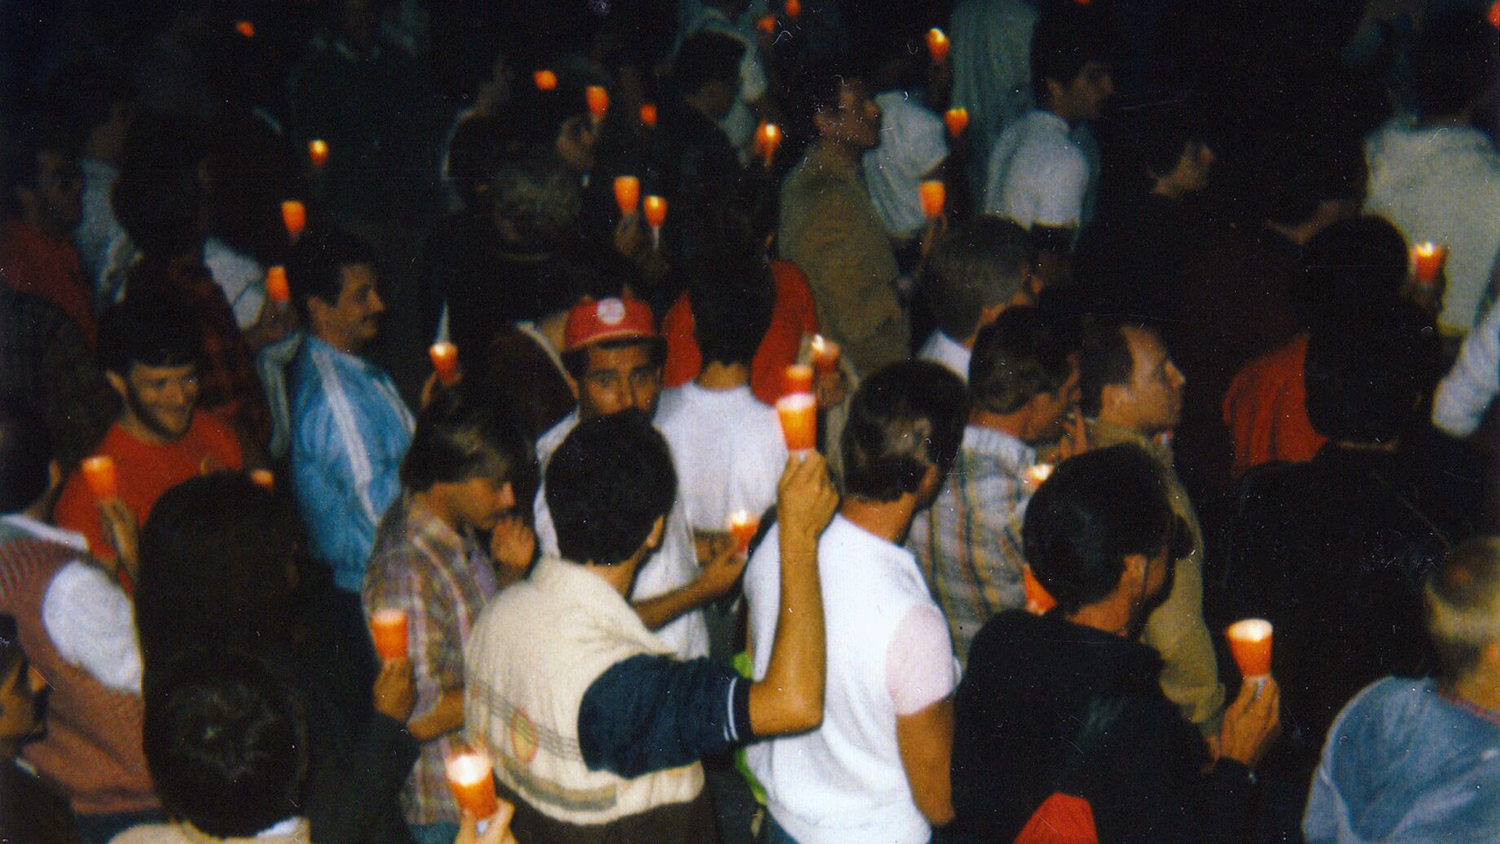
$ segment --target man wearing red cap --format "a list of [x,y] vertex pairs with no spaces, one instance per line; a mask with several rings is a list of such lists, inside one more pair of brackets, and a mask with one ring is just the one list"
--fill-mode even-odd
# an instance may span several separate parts
[[[537,441],[538,460],[543,470],[568,434],[581,422],[635,408],[652,417],[657,408],[666,349],[665,341],[657,334],[649,305],[634,298],[584,298],[569,313],[564,332],[563,362],[578,385],[578,407]],[[745,562],[734,558],[730,547],[700,564],[680,496],[670,509],[660,550],[643,565],[633,590],[634,608],[644,623],[674,649],[678,657],[688,659],[708,655],[708,631],[699,607],[726,592],[737,581]],[[545,483],[535,498],[536,533],[543,555],[559,557],[556,531],[545,500]]]

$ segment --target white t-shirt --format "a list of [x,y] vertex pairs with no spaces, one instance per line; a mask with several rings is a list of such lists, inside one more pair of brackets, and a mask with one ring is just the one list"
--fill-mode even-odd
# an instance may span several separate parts
[[940,330],[934,330],[917,355],[917,359],[937,363],[947,368],[967,383],[972,352]]
[[949,150],[945,137],[945,124],[941,118],[904,91],[894,90],[877,94],[874,100],[883,113],[879,145],[863,155],[863,165],[866,184],[872,201],[888,233],[903,238],[918,235],[926,224],[919,195],[919,183],[948,157]]
[[1088,156],[1070,139],[1068,122],[1054,113],[1038,109],[1030,112],[1005,130],[990,153],[984,207],[985,213],[1006,217],[1027,228],[1037,225],[1075,229],[1080,227],[1089,180]]
[[686,507],[688,523],[694,530],[723,531],[733,510],[742,509],[759,516],[775,503],[778,481],[789,455],[775,410],[757,400],[747,385],[724,391],[709,390],[690,382],[662,393],[656,423],[670,445],[678,475],[678,495]]
[[242,331],[254,325],[259,316],[266,299],[264,276],[266,270],[253,258],[238,252],[217,237],[210,237],[204,242],[203,259],[215,282],[221,289],[234,314],[236,322]]

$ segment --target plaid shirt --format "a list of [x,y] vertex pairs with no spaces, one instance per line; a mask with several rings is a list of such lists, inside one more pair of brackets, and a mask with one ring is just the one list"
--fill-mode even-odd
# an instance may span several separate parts
[[935,505],[915,517],[907,542],[950,626],[956,654],[965,665],[970,645],[982,626],[996,613],[1025,606],[1022,572],[1023,558],[1020,527],[1032,491],[1024,472],[1036,462],[1036,452],[1020,440],[997,430],[971,425],[966,428],[962,446]]
[[[430,711],[445,690],[460,689],[464,686],[463,645],[486,602],[497,592],[493,563],[466,528],[461,536],[420,504],[407,497],[394,503],[381,521],[363,589],[365,611],[389,608],[405,609],[408,617],[408,646],[417,696],[413,718]],[[421,745],[420,756],[404,788],[401,800],[405,818],[410,824],[457,823],[460,815],[445,780],[444,758],[453,750],[457,731]]]

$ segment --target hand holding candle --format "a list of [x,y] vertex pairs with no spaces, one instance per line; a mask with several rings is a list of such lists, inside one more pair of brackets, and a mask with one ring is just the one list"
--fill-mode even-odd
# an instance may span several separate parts
[[432,345],[429,350],[430,359],[440,382],[444,387],[452,387],[458,381],[457,362],[457,350],[455,345],[449,342],[440,342]]
[[793,454],[803,455],[816,449],[817,403],[813,395],[806,393],[797,393],[780,398],[775,405],[787,448]]
[[941,65],[945,63],[951,46],[948,37],[941,29],[934,27],[927,32],[926,40],[930,55],[934,64]]
[[742,555],[747,553],[751,541],[759,527],[760,519],[743,509],[733,511],[728,520],[728,528],[735,545],[736,553]]
[[1263,619],[1245,619],[1230,625],[1226,631],[1226,637],[1233,657],[1244,680],[1260,680],[1270,675],[1273,629],[1271,623]]
[[813,337],[810,344],[811,359],[819,374],[826,375],[832,373],[837,367],[841,352],[840,346],[836,342],[826,339],[823,335],[819,334]]
[[1430,285],[1435,284],[1445,264],[1448,252],[1446,245],[1438,245],[1429,241],[1416,244],[1411,250],[1411,258],[1415,277],[1418,282],[1424,285]]
[[294,241],[299,237],[305,229],[307,221],[306,209],[303,203],[297,200],[287,200],[282,202],[281,207],[282,218],[286,230],[290,238]]
[[309,142],[309,158],[314,168],[322,168],[327,162],[329,155],[329,147],[326,141],[319,139],[315,139]]
[[408,617],[406,611],[401,609],[380,609],[371,614],[369,624],[376,651],[379,657],[384,660],[402,659],[408,656]]
[[665,198],[655,195],[647,195],[644,200],[643,206],[644,216],[651,229],[653,248],[660,249],[660,232],[666,218],[668,205]]
[[640,199],[640,185],[639,178],[633,175],[622,175],[615,177],[613,185],[615,199],[622,215],[627,217],[635,213]]
[[1032,491],[1037,490],[1050,476],[1055,468],[1053,464],[1049,463],[1039,463],[1029,467],[1026,471],[1026,480],[1028,485]]
[[946,187],[944,182],[940,180],[928,180],[920,183],[919,194],[923,212],[928,220],[935,220],[943,214],[946,198]]
[[278,307],[285,307],[290,301],[290,290],[285,267],[281,265],[274,265],[267,268],[265,280],[266,293],[269,300]]
[[479,819],[493,818],[500,809],[494,785],[492,764],[486,755],[476,750],[466,749],[451,756],[446,762],[445,771],[448,784],[460,808]]
[[944,120],[950,137],[956,139],[964,130],[968,126],[969,116],[966,108],[960,107],[955,107],[949,109],[944,115]]
[[87,487],[95,500],[104,500],[117,497],[119,493],[118,488],[118,477],[115,463],[110,455],[95,455],[84,459],[81,467]]
[[755,133],[755,144],[756,150],[762,158],[765,166],[769,169],[773,166],[775,155],[782,141],[782,131],[776,123],[761,123]]

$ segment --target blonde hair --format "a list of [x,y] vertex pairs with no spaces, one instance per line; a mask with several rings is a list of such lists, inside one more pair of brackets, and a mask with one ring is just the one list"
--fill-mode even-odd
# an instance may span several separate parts
[[1461,679],[1475,667],[1484,648],[1492,642],[1500,641],[1500,537],[1476,537],[1465,541],[1456,547],[1429,577],[1425,588],[1426,626],[1445,676],[1451,680]]

